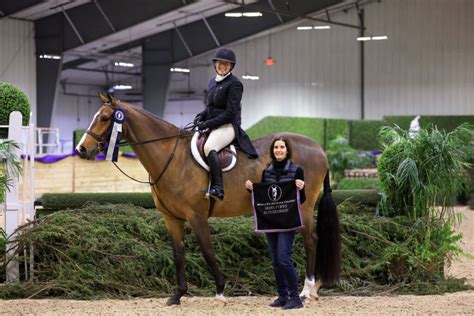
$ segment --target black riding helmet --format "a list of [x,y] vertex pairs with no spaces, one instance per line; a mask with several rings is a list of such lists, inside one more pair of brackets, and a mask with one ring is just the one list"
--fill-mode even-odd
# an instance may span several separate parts
[[220,61],[228,62],[232,64],[232,66],[231,70],[232,70],[236,63],[236,56],[233,50],[229,48],[223,47],[217,50],[214,55],[212,59],[213,62]]

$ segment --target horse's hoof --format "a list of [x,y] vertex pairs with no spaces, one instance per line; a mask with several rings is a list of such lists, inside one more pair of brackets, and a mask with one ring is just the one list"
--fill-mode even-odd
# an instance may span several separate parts
[[310,294],[309,296],[309,300],[313,301],[317,301],[319,298],[320,297],[316,294]]
[[180,305],[180,299],[176,299],[175,297],[171,297],[167,300],[166,305],[169,306],[176,305]]
[[215,304],[218,305],[225,306],[227,303],[227,301],[223,294],[216,294],[215,299]]

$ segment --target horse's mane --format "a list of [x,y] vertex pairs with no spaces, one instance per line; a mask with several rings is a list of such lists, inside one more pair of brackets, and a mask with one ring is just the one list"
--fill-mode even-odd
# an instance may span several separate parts
[[161,118],[155,114],[135,105],[125,102],[121,102],[122,107],[124,105],[129,108],[133,111],[140,113],[141,115],[145,117],[152,122],[153,125],[159,125],[161,126],[166,125],[171,128],[174,128],[179,129],[177,126]]

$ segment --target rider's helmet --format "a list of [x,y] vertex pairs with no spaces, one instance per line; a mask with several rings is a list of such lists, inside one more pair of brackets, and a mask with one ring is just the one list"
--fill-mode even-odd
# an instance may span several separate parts
[[229,48],[223,47],[221,48],[219,48],[215,53],[212,59],[213,62],[219,61],[223,61],[232,63],[234,66],[236,63],[236,56],[233,50]]

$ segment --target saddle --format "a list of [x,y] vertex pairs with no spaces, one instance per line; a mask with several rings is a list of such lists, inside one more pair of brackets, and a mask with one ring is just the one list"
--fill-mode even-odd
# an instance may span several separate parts
[[[195,161],[205,170],[210,171],[210,169],[207,163],[207,159],[204,153],[204,145],[209,135],[208,133],[203,133],[195,132],[191,140],[191,149],[192,155]],[[223,172],[230,171],[235,165],[237,161],[237,155],[236,150],[234,145],[230,144],[223,149],[218,153],[219,161],[221,167]]]

